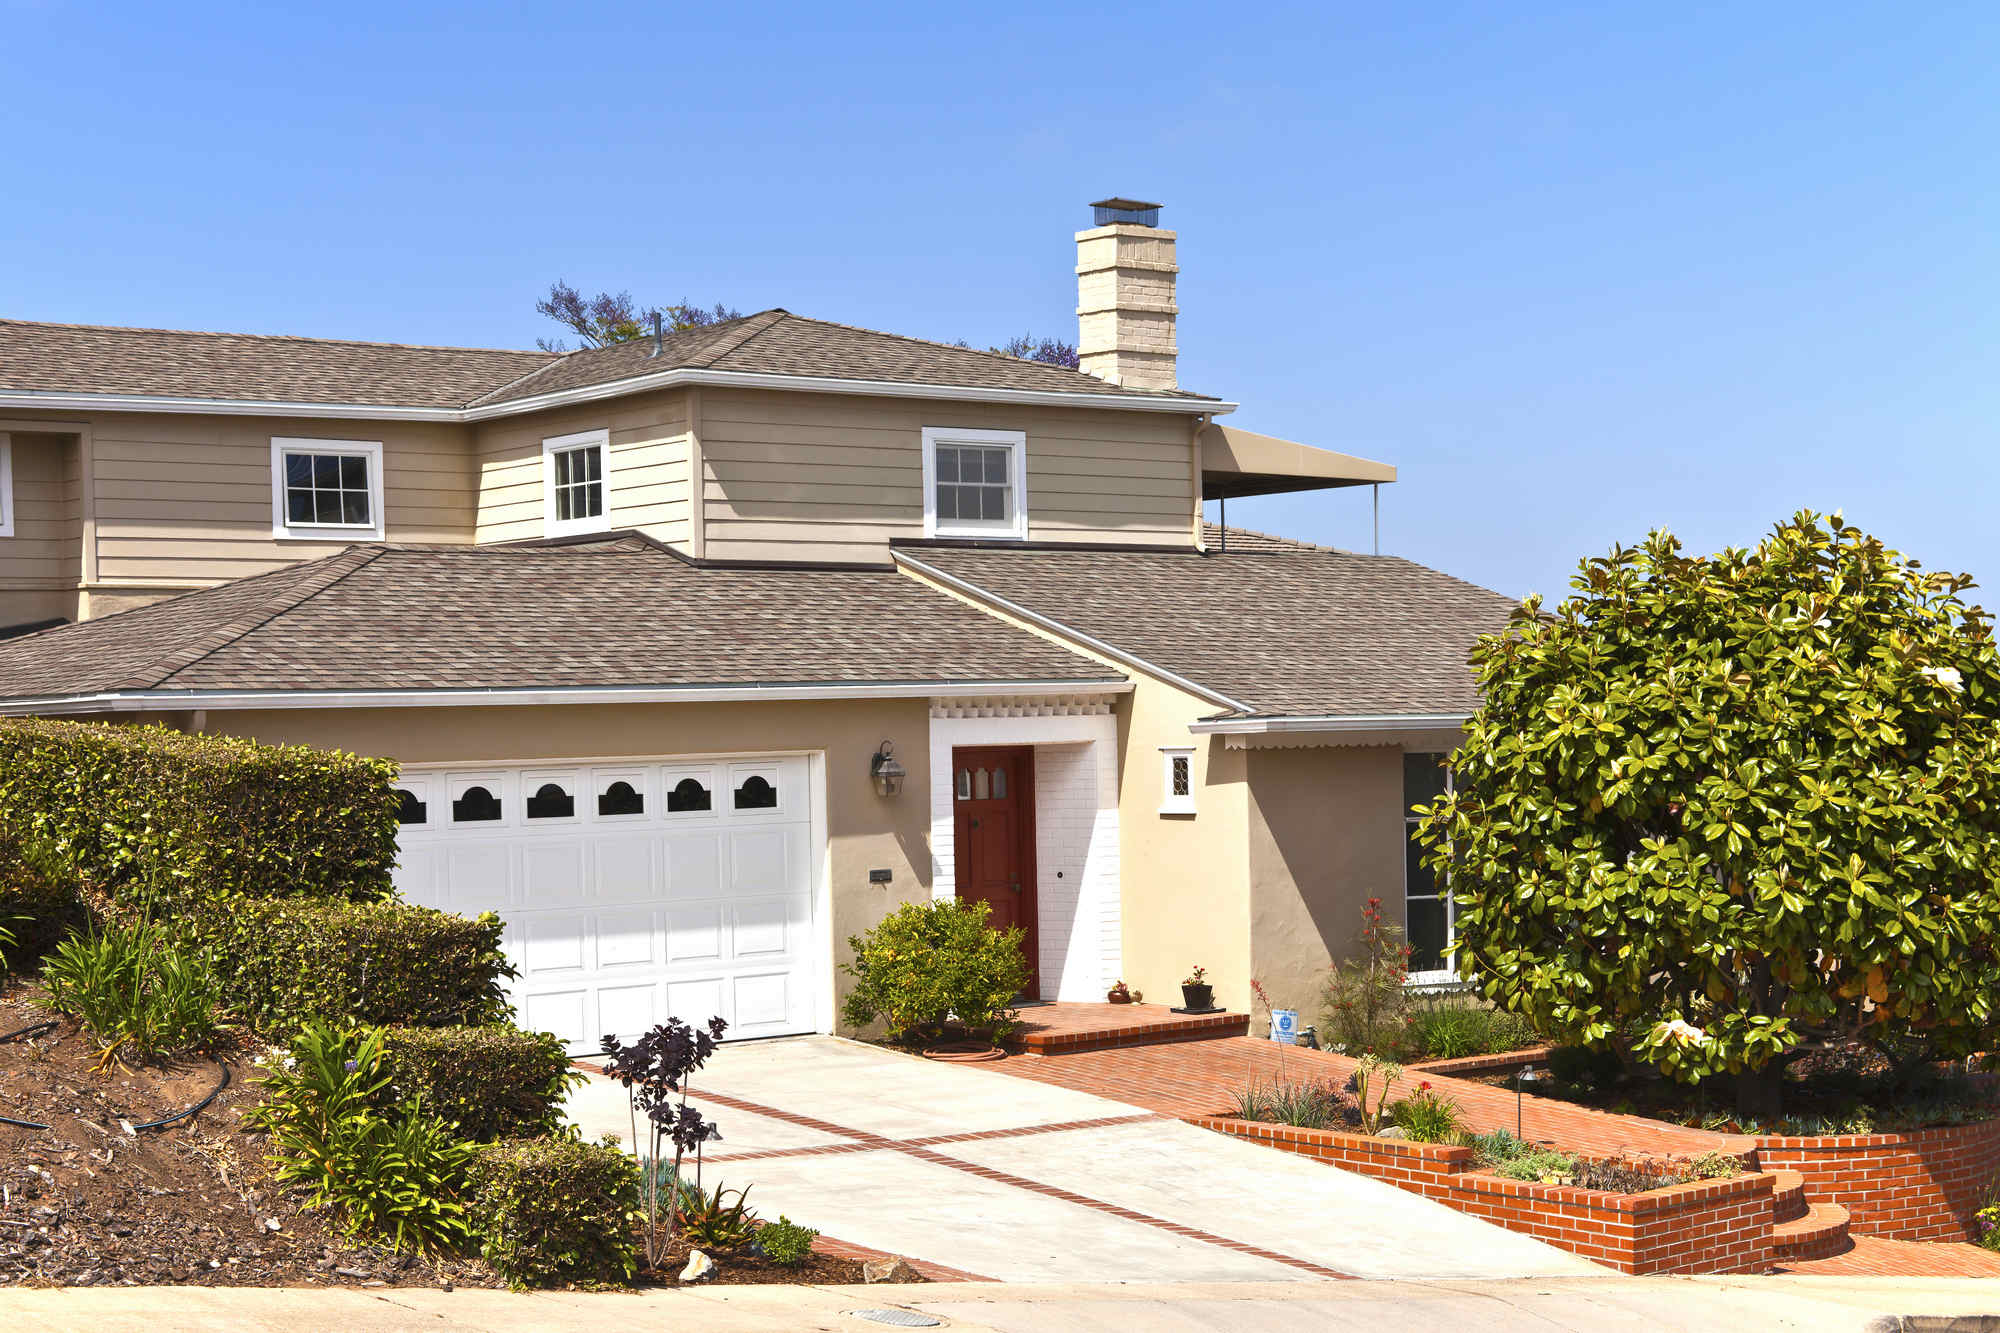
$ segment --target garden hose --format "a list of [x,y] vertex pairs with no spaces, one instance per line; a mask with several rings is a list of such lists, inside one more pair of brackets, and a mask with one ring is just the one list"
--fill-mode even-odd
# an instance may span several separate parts
[[[211,1051],[204,1051],[216,1063],[221,1076],[214,1088],[200,1101],[181,1111],[154,1121],[131,1125],[131,1132],[162,1128],[191,1117],[207,1107],[229,1086],[231,1079],[229,1067]],[[0,1034],[0,1043],[41,1034],[59,1027],[59,1020],[50,1020],[27,1026],[5,1034]],[[52,1125],[0,1115],[0,1123],[35,1130],[50,1130]]]

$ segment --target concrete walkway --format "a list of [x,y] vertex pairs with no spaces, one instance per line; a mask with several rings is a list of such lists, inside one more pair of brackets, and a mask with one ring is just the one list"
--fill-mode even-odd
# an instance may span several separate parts
[[[696,1081],[693,1096],[726,1135],[704,1164],[704,1181],[751,1187],[750,1203],[767,1219],[782,1214],[843,1240],[1005,1282],[1288,1282],[1353,1278],[1484,1278],[1602,1274],[1589,1262],[1376,1181],[1190,1127],[1133,1105],[1011,1077],[991,1066],[941,1064],[835,1038],[811,1037],[726,1045]],[[623,1090],[598,1076],[573,1096],[568,1112],[588,1137],[631,1134]]]
[[[1992,1282],[1974,1281],[1612,1278],[1440,1283],[1165,1284],[1020,1286],[953,1284],[911,1287],[719,1287],[626,1294],[541,1293],[521,1295],[490,1291],[207,1288],[0,1289],[0,1326],[22,1331],[89,1329],[93,1333],[293,1333],[330,1329],[348,1333],[600,1333],[609,1328],[695,1329],[707,1333],[821,1330],[858,1333],[885,1328],[852,1312],[886,1307],[925,1314],[958,1333],[1210,1333],[1303,1333],[1362,1328],[1379,1333],[1464,1329],[1510,1333],[1654,1333],[1658,1329],[1818,1333],[1875,1333],[1896,1315],[1974,1316],[2000,1309]],[[1939,1333],[1993,1327],[1968,1319],[1915,1325]]]

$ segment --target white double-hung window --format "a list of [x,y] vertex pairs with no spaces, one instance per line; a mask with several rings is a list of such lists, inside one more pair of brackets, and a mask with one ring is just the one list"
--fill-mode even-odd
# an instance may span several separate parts
[[986,429],[925,427],[922,432],[925,536],[1024,539],[1027,534],[1024,432]]
[[545,536],[558,536],[601,531],[609,527],[605,477],[608,431],[600,429],[545,439],[543,443],[545,508]]
[[382,450],[381,442],[277,437],[272,439],[273,501],[273,536],[283,539],[324,540],[383,539]]

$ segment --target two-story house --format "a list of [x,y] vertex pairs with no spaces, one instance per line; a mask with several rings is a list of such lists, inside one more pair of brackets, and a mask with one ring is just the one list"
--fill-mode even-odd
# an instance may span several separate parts
[[1406,811],[1443,781],[1440,760],[1475,701],[1466,649],[1506,620],[1508,600],[1411,563],[1204,526],[1203,499],[1388,482],[1392,467],[1227,427],[1231,403],[1179,389],[1175,373],[1175,239],[1152,205],[1112,199],[1077,237],[1081,371],[767,311],[725,323],[568,355],[0,321],[0,626],[0,712],[168,721],[172,726],[391,756],[403,765],[401,890],[414,902],[505,915],[524,1022],[584,1043],[676,1013],[723,1014],[742,1037],[832,1029],[843,941],[911,897],[978,897],[1025,930],[1041,996],[1098,1000],[1117,978],[1167,1000],[1189,967],[1207,966],[1225,1003],[1244,1008],[1255,976],[1282,1002],[1309,1004],[1316,975],[1347,946],[1369,896],[1404,911],[1420,969],[1441,970],[1451,908],[1409,852]]

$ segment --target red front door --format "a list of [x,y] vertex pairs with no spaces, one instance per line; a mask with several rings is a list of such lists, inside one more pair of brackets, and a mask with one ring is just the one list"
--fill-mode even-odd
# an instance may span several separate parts
[[1036,968],[1038,954],[1035,909],[1032,750],[1027,748],[956,749],[953,754],[956,895],[963,900],[983,900],[992,905],[988,923],[1001,930],[1018,925],[1025,930],[1024,949],[1031,973],[1028,995],[1038,995]]

